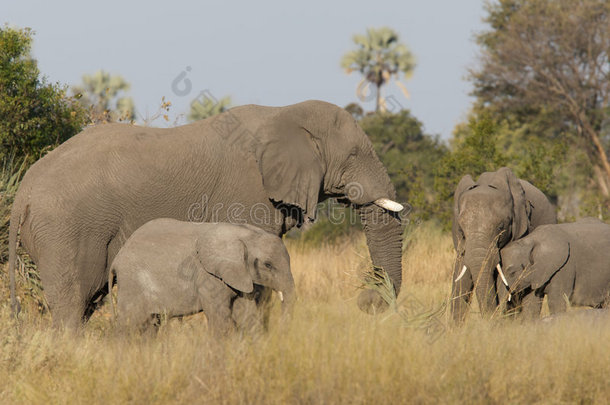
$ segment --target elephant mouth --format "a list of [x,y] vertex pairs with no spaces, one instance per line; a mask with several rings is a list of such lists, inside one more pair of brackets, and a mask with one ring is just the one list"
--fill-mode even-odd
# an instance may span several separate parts
[[337,195],[327,195],[330,197],[336,197],[338,202],[348,205],[351,205],[355,208],[360,208],[363,206],[373,204],[384,209],[388,211],[397,213],[401,212],[406,208],[401,204],[388,198],[383,197],[369,202],[363,203],[359,203],[349,198],[349,196]]
[[345,199],[353,204],[362,206],[364,205],[373,204],[391,212],[400,212],[404,210],[404,206],[401,204],[383,195],[386,193],[380,193],[367,191],[361,183],[357,182],[350,182],[340,189],[343,194],[341,199]]

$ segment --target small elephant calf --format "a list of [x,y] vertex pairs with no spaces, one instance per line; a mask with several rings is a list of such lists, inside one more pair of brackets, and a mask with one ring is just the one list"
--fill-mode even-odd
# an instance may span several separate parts
[[294,283],[290,268],[290,257],[280,238],[253,226],[224,223],[193,223],[164,218],[150,221],[135,231],[126,242],[113,261],[109,278],[109,288],[116,273],[117,287],[118,325],[147,326],[159,315],[171,317],[187,315],[203,311],[208,319],[209,328],[217,334],[225,334],[236,329],[248,330],[266,327],[271,290],[275,290],[285,309],[294,301]]
[[566,311],[568,303],[580,306],[602,307],[606,304],[610,291],[610,226],[594,218],[587,218],[576,222],[541,226],[525,237],[509,244],[501,250],[501,260],[502,266],[498,268],[501,276],[505,275],[505,280],[510,290],[518,301],[523,301],[523,311],[526,316],[536,317],[540,315],[542,300],[547,294],[550,314]]

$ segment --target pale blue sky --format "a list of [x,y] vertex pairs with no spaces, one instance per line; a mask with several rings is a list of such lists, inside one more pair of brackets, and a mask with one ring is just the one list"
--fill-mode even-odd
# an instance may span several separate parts
[[[416,56],[417,66],[411,79],[405,83],[412,96],[407,100],[393,84],[384,90],[425,124],[425,130],[448,139],[456,123],[463,120],[471,105],[471,84],[464,80],[468,67],[475,66],[477,49],[473,41],[473,34],[483,29],[483,0],[321,1],[294,2],[290,1],[153,1],[139,2],[108,0],[101,2],[66,0],[58,1],[0,0],[0,21],[21,27],[28,26],[35,30],[34,56],[38,59],[39,68],[50,80],[68,84],[78,84],[82,75],[101,69],[122,75],[132,86],[130,93],[140,114],[154,113],[163,95],[173,103],[170,116],[186,113],[192,99],[202,90],[208,89],[215,97],[231,95],[235,104],[287,105],[309,99],[320,99],[343,106],[356,100],[355,89],[361,77],[356,73],[347,76],[339,66],[341,56],[353,47],[351,39],[354,33],[364,33],[367,27],[388,26],[394,28]],[[192,89],[186,96],[172,92],[172,81],[188,67]],[[372,101],[364,104],[366,111],[375,108]]]

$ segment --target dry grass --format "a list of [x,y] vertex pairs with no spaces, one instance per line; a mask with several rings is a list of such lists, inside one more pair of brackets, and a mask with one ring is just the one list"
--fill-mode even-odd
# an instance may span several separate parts
[[450,330],[443,315],[412,323],[418,312],[442,305],[449,295],[452,258],[450,237],[431,227],[422,227],[416,230],[405,257],[404,288],[400,298],[402,315],[387,313],[374,317],[361,313],[356,306],[360,272],[365,270],[368,259],[364,239],[311,249],[290,241],[289,246],[299,299],[291,324],[275,324],[267,335],[254,338],[236,336],[221,342],[208,338],[202,316],[163,325],[157,337],[119,334],[103,313],[96,316],[78,336],[51,331],[48,326],[48,318],[29,311],[19,326],[10,321],[7,299],[0,307],[0,403],[209,403],[213,404],[324,403],[368,404],[383,403],[606,403],[610,393],[607,377],[610,373],[610,324],[592,326],[572,320],[551,325],[521,323],[508,320],[481,321],[472,315],[463,327]]

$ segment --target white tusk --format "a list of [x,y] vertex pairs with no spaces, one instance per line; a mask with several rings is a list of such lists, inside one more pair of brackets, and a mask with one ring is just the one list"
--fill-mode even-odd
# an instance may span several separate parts
[[403,205],[400,204],[392,200],[385,198],[381,198],[376,200],[373,203],[381,207],[390,211],[396,212],[400,212],[404,209]]
[[504,275],[500,264],[498,263],[496,267],[503,282],[506,286],[507,287],[509,287],[509,285]]
[[511,297],[512,297],[510,293],[509,292],[508,299],[509,303],[511,301]]
[[278,296],[281,302],[285,301],[284,300],[283,293],[280,291],[278,291]]
[[464,265],[461,271],[461,272],[455,280],[455,282],[459,281],[464,275],[467,269],[468,268]]

